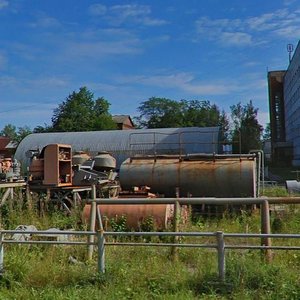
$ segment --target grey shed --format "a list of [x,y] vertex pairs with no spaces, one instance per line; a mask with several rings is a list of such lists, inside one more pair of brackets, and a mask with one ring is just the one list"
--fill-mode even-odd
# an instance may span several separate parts
[[55,143],[64,144],[71,144],[73,152],[78,151],[86,151],[95,156],[100,151],[107,151],[117,159],[117,169],[124,160],[135,155],[140,154],[150,155],[157,154],[178,154],[207,153],[219,153],[219,147],[220,131],[219,127],[189,127],[187,128],[173,128],[151,129],[118,130],[100,131],[72,132],[38,133],[29,135],[22,140],[17,149],[14,157],[21,162],[25,168],[29,165],[29,160],[26,156],[27,150],[41,150],[46,145]]

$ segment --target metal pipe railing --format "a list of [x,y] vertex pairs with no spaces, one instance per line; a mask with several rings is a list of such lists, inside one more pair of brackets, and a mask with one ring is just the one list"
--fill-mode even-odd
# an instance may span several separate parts
[[[281,246],[247,245],[225,245],[225,239],[228,238],[293,238],[300,239],[300,234],[261,234],[229,233],[225,233],[221,231],[213,232],[104,232],[102,229],[97,232],[85,231],[32,231],[10,230],[0,230],[0,268],[3,272],[4,250],[4,244],[28,244],[61,245],[92,245],[87,241],[65,241],[17,240],[5,239],[4,236],[8,234],[16,234],[20,235],[25,234],[29,234],[38,236],[57,235],[61,235],[98,236],[98,241],[91,244],[98,245],[98,272],[105,273],[105,246],[142,246],[167,247],[200,248],[211,248],[217,250],[218,270],[219,278],[221,281],[225,281],[226,270],[225,255],[225,249],[239,249],[262,250],[300,250],[300,246]],[[104,238],[108,236],[175,236],[206,237],[216,237],[216,243],[208,243],[204,244],[192,243],[171,243],[119,242],[106,242]]]
[[191,198],[139,198],[141,199],[135,198],[118,199],[102,198],[89,199],[85,202],[90,203],[94,202],[98,204],[111,204],[109,205],[119,204],[176,204],[177,201],[180,205],[194,204],[223,205],[240,205],[261,204],[267,201],[271,204],[300,204],[300,197],[251,197],[243,198],[245,197],[227,198],[203,197],[204,198],[196,197]]

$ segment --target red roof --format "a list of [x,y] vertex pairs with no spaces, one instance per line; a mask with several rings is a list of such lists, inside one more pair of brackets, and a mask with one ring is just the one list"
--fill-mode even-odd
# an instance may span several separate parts
[[6,137],[0,137],[0,150],[5,150],[6,146],[9,144],[10,140],[10,138]]

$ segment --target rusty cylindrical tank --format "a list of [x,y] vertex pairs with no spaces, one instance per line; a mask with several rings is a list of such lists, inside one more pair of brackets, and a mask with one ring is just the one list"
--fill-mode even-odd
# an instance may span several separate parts
[[[112,218],[116,219],[126,215],[126,226],[130,229],[137,229],[146,221],[148,217],[152,217],[156,228],[161,229],[165,229],[168,225],[173,217],[174,205],[156,204],[158,205],[145,204],[147,205],[116,205],[100,205],[100,209],[103,221],[112,219]],[[87,204],[89,205],[85,205],[83,212],[83,220],[88,223],[89,218],[90,214],[91,205]]]
[[141,186],[146,185],[150,187],[152,192],[162,194],[166,197],[174,197],[176,188],[179,188],[180,196],[185,197],[189,195],[193,197],[245,197],[256,196],[256,186],[257,180],[255,155],[193,155],[181,157],[177,156],[137,157],[125,160],[121,166],[119,176],[122,189],[128,189],[133,186]]

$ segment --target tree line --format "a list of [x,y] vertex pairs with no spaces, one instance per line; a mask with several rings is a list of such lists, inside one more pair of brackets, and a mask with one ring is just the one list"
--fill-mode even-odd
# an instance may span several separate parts
[[[221,140],[225,143],[232,144],[233,148],[233,153],[246,153],[252,149],[260,149],[263,128],[259,123],[257,119],[258,109],[254,107],[251,99],[246,105],[238,104],[230,106],[231,116],[232,123],[227,114],[216,105],[206,100],[182,100],[178,101],[166,98],[152,97],[138,105],[139,116],[133,118],[136,128],[157,128],[180,127],[211,127],[218,126],[221,130]],[[11,124],[7,124],[0,133],[1,136],[6,136],[18,143],[26,136],[31,133],[84,131],[107,130],[117,129],[116,125],[109,111],[110,103],[103,97],[95,98],[93,93],[85,87],[81,87],[78,92],[74,91],[54,109],[50,125],[38,126],[32,130],[27,126],[17,128]]]

